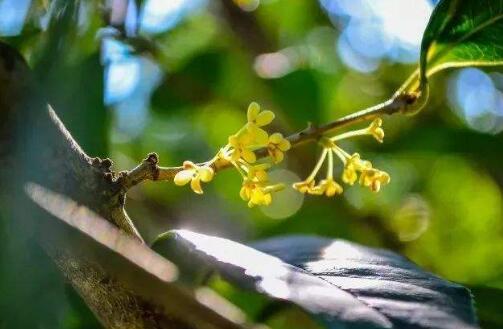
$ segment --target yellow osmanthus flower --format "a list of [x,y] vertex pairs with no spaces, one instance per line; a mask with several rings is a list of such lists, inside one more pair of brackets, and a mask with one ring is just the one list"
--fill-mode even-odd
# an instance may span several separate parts
[[288,151],[292,147],[289,141],[283,137],[282,133],[273,133],[269,138],[267,149],[269,155],[272,159],[274,163],[279,163],[283,160],[284,156],[284,152]]
[[[270,111],[262,111],[258,103],[252,102],[247,109],[247,123],[236,133],[230,136],[227,145],[220,149],[214,161],[220,164],[225,163],[233,165],[243,178],[243,184],[240,191],[240,197],[247,201],[250,207],[257,205],[269,205],[272,201],[272,192],[280,190],[283,184],[272,185],[268,185],[268,176],[267,172],[273,163],[279,163],[284,157],[284,153],[290,148],[290,144],[280,133],[274,133],[270,136],[261,128],[271,123],[274,118],[274,113]],[[268,162],[257,164],[257,154],[254,152],[262,148],[269,153],[271,159]]]
[[253,142],[253,135],[246,133],[241,134],[233,135],[229,137],[228,141],[230,147],[232,147],[234,151],[231,155],[231,161],[237,161],[242,158],[249,163],[254,163],[256,160],[256,156],[254,152],[249,148]]
[[240,193],[241,198],[245,201],[248,201],[248,205],[250,208],[256,205],[269,205],[272,201],[272,196],[270,192],[265,189],[267,188],[263,186],[263,183],[257,182],[250,180],[245,179],[241,188]]
[[370,124],[367,128],[359,129],[340,134],[330,138],[333,142],[358,136],[362,136],[369,135],[373,136],[378,142],[382,143],[384,138],[384,131],[382,128],[382,118],[375,118]]
[[250,166],[247,168],[248,172],[247,179],[248,179],[260,182],[266,182],[268,181],[268,177],[267,170],[271,168],[271,165],[267,163],[264,163],[256,165]]
[[368,161],[363,161],[358,153],[354,153],[354,154],[345,160],[346,161],[342,176],[342,180],[347,184],[352,185],[355,183],[358,178],[358,172],[368,169],[372,168],[372,164]]
[[190,182],[191,187],[194,192],[198,194],[204,194],[201,186],[201,181],[206,183],[212,180],[214,175],[214,171],[211,167],[207,166],[199,166],[190,161],[185,161],[183,164],[184,169],[177,173],[174,178],[174,183],[179,186],[183,186]]
[[382,128],[382,120],[381,118],[377,118],[372,121],[372,122],[367,129],[368,129],[369,134],[371,134],[378,142],[383,143],[384,135],[384,131]]
[[303,181],[299,182],[293,184],[292,187],[298,191],[305,194],[321,195],[325,191],[321,191],[321,187],[317,186],[315,182],[315,178],[317,174],[324,162],[329,152],[328,148],[324,147],[324,148],[313,170],[309,176]]
[[[304,181],[293,184],[293,187],[302,193],[306,193],[316,195],[324,195],[329,197],[343,193],[343,188],[333,179],[334,155],[340,159],[344,166],[342,173],[342,181],[347,184],[352,185],[359,179],[359,183],[363,186],[368,187],[374,192],[378,192],[382,185],[390,183],[390,177],[386,172],[373,168],[371,161],[362,160],[358,152],[351,155],[344,151],[336,142],[341,140],[359,136],[369,135],[373,136],[376,140],[382,143],[384,136],[384,131],[382,128],[382,120],[376,117],[367,128],[346,132],[329,138],[325,136],[319,140],[323,150],[318,161],[310,175]],[[316,185],[315,178],[327,158],[327,173],[326,178],[322,180]]]
[[240,195],[243,200],[248,201],[249,208],[259,205],[269,205],[272,201],[272,197],[271,193],[283,189],[283,184],[267,185],[268,177],[266,170],[271,166],[268,164],[261,164],[249,167],[247,176],[244,177],[243,184],[240,191]]
[[360,173],[359,181],[360,185],[370,188],[372,192],[379,192],[381,186],[390,183],[390,178],[389,174],[383,171],[373,168],[371,161],[361,160],[360,155],[356,153],[352,155],[348,154],[338,146],[334,149],[334,153],[338,155],[343,163],[345,164],[342,176],[343,181],[351,186],[358,178],[358,173]]
[[382,185],[388,184],[390,181],[390,176],[386,172],[382,171],[372,168],[363,170],[360,176],[360,184],[366,187],[368,187],[374,192],[379,192]]
[[341,185],[340,185],[332,178],[328,178],[320,181],[318,185],[314,187],[311,194],[318,195],[323,195],[323,194],[328,197],[331,197],[343,193],[343,189]]
[[270,124],[274,120],[275,116],[273,112],[268,110],[262,111],[259,104],[253,101],[249,106],[247,112],[247,121],[246,128],[251,135],[253,136],[257,144],[261,145],[262,144],[267,143],[268,135],[266,131],[260,128]]
[[258,127],[265,126],[269,124],[274,120],[275,116],[273,112],[268,110],[262,111],[259,104],[253,101],[249,106],[247,112],[247,122],[248,120],[247,127],[253,126]]
[[294,189],[295,189],[301,193],[306,194],[306,193],[310,193],[312,192],[314,187],[315,187],[315,183],[314,179],[308,180],[306,178],[306,180],[299,182],[295,183],[292,185]]

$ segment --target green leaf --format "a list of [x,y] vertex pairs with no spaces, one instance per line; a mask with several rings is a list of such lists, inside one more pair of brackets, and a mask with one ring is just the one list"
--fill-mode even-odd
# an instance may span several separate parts
[[435,276],[421,269],[403,257],[389,251],[365,247],[348,241],[310,236],[291,236],[274,238],[256,243],[252,248],[230,240],[184,230],[173,230],[159,237],[155,244],[171,239],[183,259],[193,261],[192,268],[198,265],[215,270],[225,279],[243,288],[258,292],[277,300],[290,302],[301,307],[322,321],[329,328],[389,328],[414,329],[425,328],[448,329],[478,329],[472,297],[466,288]]
[[420,71],[421,83],[424,87],[428,77],[442,70],[455,67],[476,66],[488,66],[503,65],[503,0],[441,0],[434,10],[424,33],[421,48]]
[[503,327],[503,312],[501,311],[503,308],[503,289],[481,286],[476,286],[474,287],[470,287],[470,289],[475,298],[478,314],[481,324],[484,329],[494,329]]

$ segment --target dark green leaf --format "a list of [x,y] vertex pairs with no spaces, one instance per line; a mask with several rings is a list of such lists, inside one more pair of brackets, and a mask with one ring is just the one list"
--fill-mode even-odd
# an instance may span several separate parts
[[479,286],[477,287],[470,287],[475,299],[477,307],[477,311],[481,324],[484,329],[490,329],[503,328],[503,289]]
[[366,305],[349,293],[297,267],[284,263],[279,259],[233,241],[217,237],[209,236],[185,230],[175,230],[168,233],[165,237],[173,237],[182,251],[191,252],[206,264],[215,268],[227,279],[245,288],[257,291],[278,299],[291,301],[310,312],[319,316],[333,328],[392,328],[391,322],[376,310]]
[[336,240],[311,236],[290,236],[266,240],[254,245],[257,249],[277,257],[288,263],[301,268],[350,293],[369,306],[377,310],[392,322],[396,328],[478,328],[471,295],[468,289],[442,279],[424,271],[403,257],[390,251],[370,248],[342,240]]
[[424,34],[421,47],[420,74],[422,82],[426,82],[426,77],[444,69],[454,67],[503,65],[503,0],[441,0],[433,12]]
[[299,305],[310,312],[318,316],[331,328],[359,328],[364,327],[391,328],[478,328],[469,291],[461,286],[441,279],[422,270],[401,256],[388,251],[374,249],[361,246],[346,241],[302,236],[281,238],[264,241],[255,245],[262,252],[226,239],[218,238],[178,229],[169,233],[177,241],[178,245],[199,256],[205,264],[213,267],[227,279],[243,287],[255,290],[281,300],[287,300]]

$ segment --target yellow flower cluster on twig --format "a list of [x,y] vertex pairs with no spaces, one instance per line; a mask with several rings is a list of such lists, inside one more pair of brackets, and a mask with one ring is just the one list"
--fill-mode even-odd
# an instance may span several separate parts
[[[275,133],[270,135],[262,128],[270,124],[275,117],[273,112],[269,111],[262,111],[260,106],[254,102],[249,105],[247,113],[247,124],[235,134],[229,137],[229,143],[221,150],[220,154],[222,158],[230,162],[242,176],[243,182],[240,195],[243,200],[248,202],[248,206],[251,207],[258,205],[269,205],[272,201],[272,193],[283,188],[283,184],[270,185],[267,170],[271,168],[271,163],[276,164],[282,161],[284,157],[284,153],[290,149],[291,145],[280,133]],[[270,157],[260,164],[256,164],[257,158],[255,151],[262,148],[266,148]]]
[[[201,165],[188,161],[184,162],[183,169],[176,174],[174,181],[176,185],[185,185],[189,183],[193,191],[199,194],[203,193],[201,182],[207,183],[213,179],[215,172],[214,168],[218,168],[221,164],[232,165],[243,178],[239,196],[247,203],[249,207],[270,205],[273,193],[284,188],[284,184],[270,184],[268,170],[274,165],[279,163],[284,159],[284,155],[291,147],[290,142],[281,133],[276,132],[269,135],[265,129],[274,119],[274,113],[267,110],[262,110],[258,104],[254,102],[249,105],[247,112],[247,122],[239,131],[229,137],[227,145],[221,148],[215,157]],[[339,141],[359,136],[373,136],[378,142],[383,143],[384,134],[381,118],[375,118],[367,128],[350,131],[330,137],[322,136],[319,141],[323,148],[317,163],[309,176],[303,181],[293,184],[293,188],[304,194],[321,195],[332,197],[343,193],[343,188],[334,178],[334,160],[336,156],[343,164],[341,178],[344,183],[352,185],[357,181],[374,192],[378,192],[382,186],[390,183],[390,176],[385,172],[374,168],[371,162],[361,159],[359,153],[349,154],[338,145]],[[327,170],[324,178],[317,182],[316,177],[325,163]],[[257,150],[262,150],[261,156],[267,154],[268,156],[259,160]]]
[[[263,128],[271,123],[274,119],[274,113],[270,111],[262,111],[259,105],[254,102],[249,105],[247,112],[247,122],[239,131],[228,138],[228,144],[221,148],[217,155],[204,166],[199,166],[187,161],[184,164],[184,169],[175,176],[175,184],[180,185],[186,185],[190,180],[193,191],[201,195],[202,191],[200,181],[207,182],[211,180],[214,172],[211,166],[218,161],[222,161],[232,164],[241,175],[243,179],[240,195],[243,200],[247,201],[249,207],[260,205],[269,205],[272,201],[272,193],[284,189],[284,184],[270,184],[267,172],[273,164],[281,162],[284,158],[284,153],[290,149],[290,142],[279,133],[268,134]],[[256,152],[260,149],[266,149],[269,157],[258,163]]]
[[[334,159],[334,155],[340,159],[344,166],[342,173],[342,181],[347,184],[352,185],[358,180],[362,186],[369,187],[371,191],[378,192],[382,185],[390,183],[390,176],[385,172],[372,167],[372,162],[361,159],[358,153],[351,155],[342,149],[336,142],[348,138],[367,135],[373,136],[378,142],[383,143],[384,133],[382,126],[382,119],[376,118],[367,128],[346,132],[333,137],[323,137],[320,141],[323,147],[323,150],[311,174],[303,181],[293,184],[293,187],[300,192],[315,195],[325,195],[329,197],[343,193],[343,188],[333,179]],[[316,185],[315,178],[323,165],[327,158],[327,176]]]

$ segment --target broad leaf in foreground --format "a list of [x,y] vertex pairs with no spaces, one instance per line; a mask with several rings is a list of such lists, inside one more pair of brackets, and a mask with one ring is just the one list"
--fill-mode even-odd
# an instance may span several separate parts
[[454,67],[503,65],[503,0],[441,0],[434,10],[424,33],[421,48],[420,71],[421,80],[426,83],[426,77],[444,69]]
[[290,301],[302,307],[319,318],[330,328],[478,328],[469,291],[461,286],[443,280],[423,271],[402,257],[390,252],[363,247],[349,242],[312,237],[297,237],[273,239],[255,245],[260,251],[226,239],[209,236],[184,230],[174,230],[163,236],[173,238],[178,249],[196,256],[208,265],[215,269],[225,278],[244,288],[252,289],[278,299]]
[[277,257],[288,263],[301,268],[350,293],[368,306],[377,310],[392,322],[396,328],[478,328],[472,297],[468,289],[440,278],[424,271],[403,257],[390,251],[370,248],[346,241],[310,236],[291,236],[262,241],[254,245],[257,249]]

